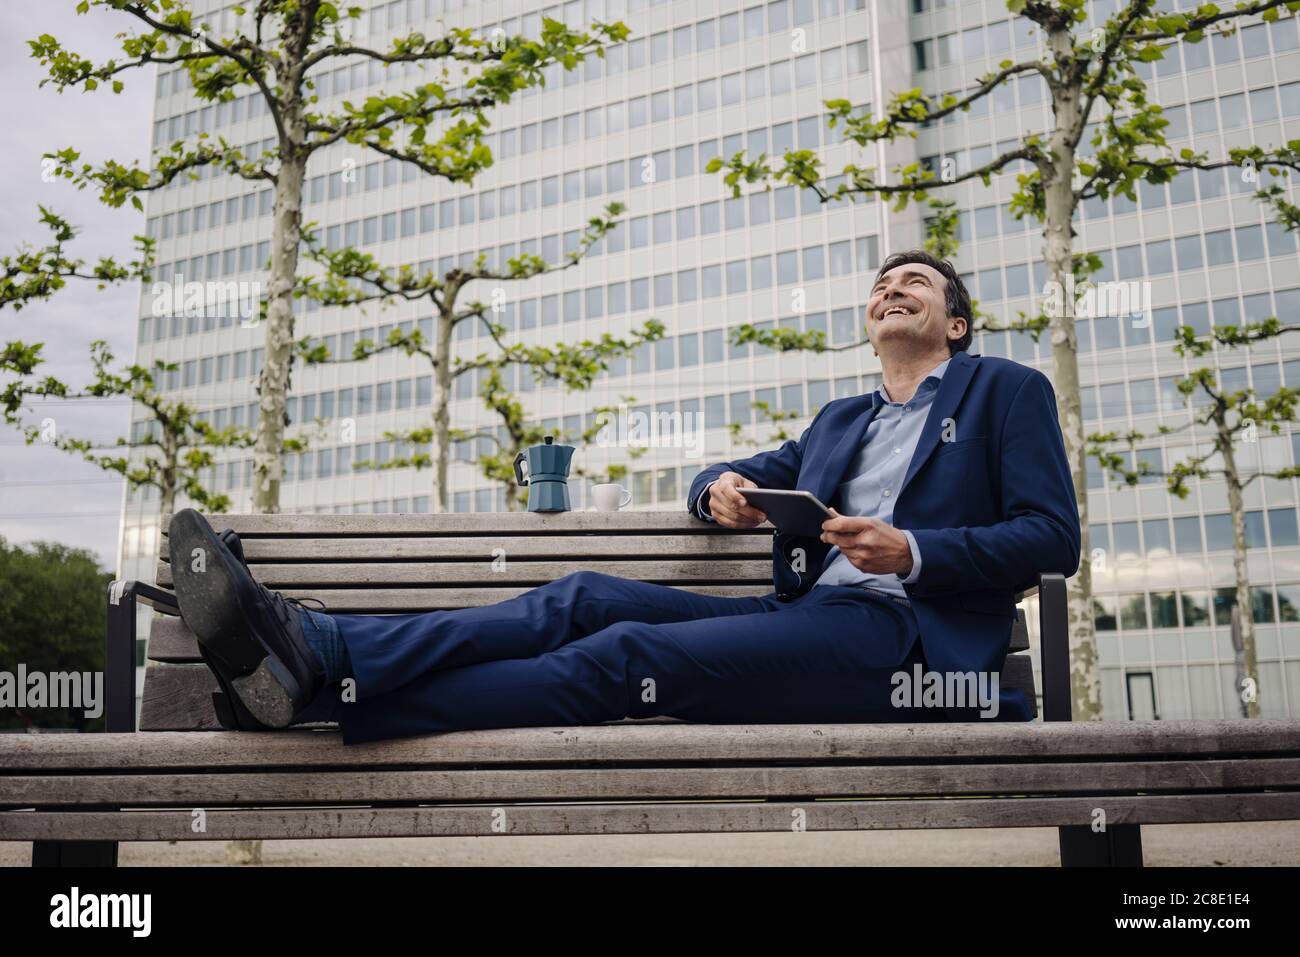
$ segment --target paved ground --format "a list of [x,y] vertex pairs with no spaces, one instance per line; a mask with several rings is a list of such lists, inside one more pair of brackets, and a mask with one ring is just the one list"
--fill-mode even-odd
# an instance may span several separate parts
[[[647,866],[786,865],[1056,866],[1059,862],[1055,828],[1028,828],[1000,830],[938,830],[922,831],[570,837],[478,837],[264,842],[263,863],[268,866],[336,865],[458,866],[545,865]],[[1148,826],[1143,829],[1145,860],[1151,866],[1208,865],[1245,866],[1300,865],[1300,822]],[[224,865],[224,844],[208,842],[125,844],[121,852],[122,865]],[[0,843],[0,866],[26,866],[30,859],[30,844]]]

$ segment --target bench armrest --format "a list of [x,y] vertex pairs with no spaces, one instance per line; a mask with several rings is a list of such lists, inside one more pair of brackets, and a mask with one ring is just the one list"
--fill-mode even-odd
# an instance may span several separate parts
[[179,614],[179,607],[174,593],[162,590],[153,585],[137,581],[117,580],[110,584],[108,600],[110,607],[118,605],[124,596],[130,603],[141,601],[164,613]]
[[1065,576],[1059,573],[1045,573],[1040,576],[1038,589],[1040,628],[1040,648],[1043,702],[1043,721],[1072,721],[1069,650],[1069,620]]
[[135,713],[136,678],[137,602],[146,604],[161,612],[179,615],[179,608],[174,594],[142,582],[127,580],[114,580],[108,587],[105,682],[105,724],[107,732],[132,732],[136,730]]

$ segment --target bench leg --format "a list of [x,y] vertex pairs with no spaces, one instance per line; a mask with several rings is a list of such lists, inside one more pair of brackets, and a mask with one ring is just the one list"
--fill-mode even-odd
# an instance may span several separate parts
[[[135,700],[137,588],[137,583],[114,581],[108,589],[105,682],[105,723],[107,732],[135,732]],[[32,867],[116,867],[118,863],[118,842],[109,841],[46,840],[33,842]]]
[[116,867],[118,863],[118,843],[107,841],[33,841],[32,860],[32,867]]
[[[1054,573],[1041,575],[1039,581],[1040,647],[1043,686],[1043,721],[1072,721],[1069,645],[1069,623],[1065,577]],[[1094,832],[1089,824],[1058,827],[1061,867],[1093,866],[1115,866],[1138,867],[1143,866],[1140,825],[1118,825],[1109,827],[1103,832]]]
[[1089,825],[1059,826],[1059,840],[1061,867],[1142,867],[1143,863],[1140,824],[1110,826],[1103,832],[1094,832]]

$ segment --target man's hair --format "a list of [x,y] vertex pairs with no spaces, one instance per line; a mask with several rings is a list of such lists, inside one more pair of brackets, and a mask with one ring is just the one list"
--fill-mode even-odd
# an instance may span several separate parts
[[923,250],[915,249],[889,255],[879,269],[873,287],[884,274],[899,266],[914,263],[924,264],[940,272],[945,278],[945,303],[948,316],[965,318],[967,323],[965,333],[960,339],[947,341],[950,355],[969,349],[973,338],[973,309],[970,295],[952,263],[938,258]]

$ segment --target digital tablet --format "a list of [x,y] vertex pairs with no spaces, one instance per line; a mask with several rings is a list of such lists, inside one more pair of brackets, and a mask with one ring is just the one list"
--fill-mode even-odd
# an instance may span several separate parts
[[765,513],[771,523],[783,533],[814,538],[820,537],[822,522],[834,517],[823,503],[809,492],[801,490],[781,490],[750,488],[737,488],[737,492],[745,498],[747,503]]

